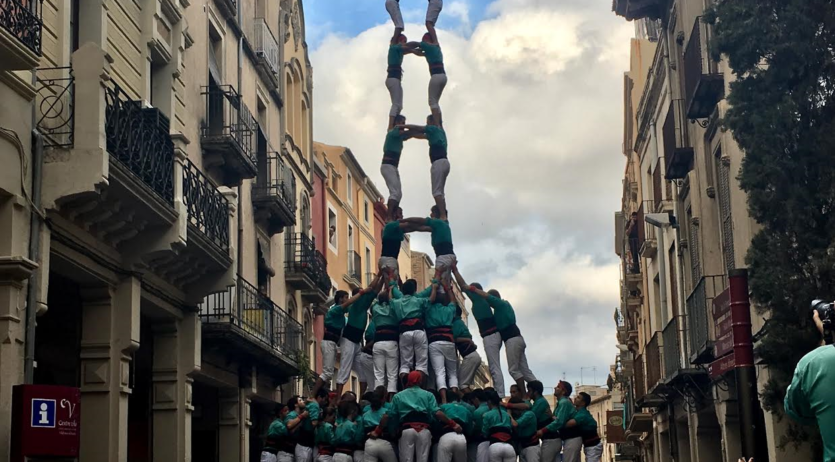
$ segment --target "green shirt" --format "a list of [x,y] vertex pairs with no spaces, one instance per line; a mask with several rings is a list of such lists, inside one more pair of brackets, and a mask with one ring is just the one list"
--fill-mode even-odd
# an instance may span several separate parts
[[[403,149],[403,136],[397,126],[388,131],[386,135],[383,149],[385,153],[393,153],[400,154]],[[394,221],[388,224],[395,223],[399,229],[399,222]],[[385,230],[384,228],[383,238],[386,238]],[[386,229],[388,229],[388,225],[386,225]],[[402,230],[401,232],[401,239],[402,237]]]
[[440,146],[446,151],[448,147],[446,135],[444,129],[438,126],[432,125],[427,125],[424,130],[429,146]]
[[553,433],[559,432],[569,420],[573,418],[576,412],[576,409],[570,399],[563,397],[559,399],[559,400],[554,411],[554,421],[547,425],[548,432]]
[[328,422],[322,422],[317,427],[315,433],[315,442],[316,446],[330,446],[333,444],[334,434],[334,425]]
[[492,310],[486,299],[479,295],[469,290],[465,290],[464,293],[472,302],[471,312],[475,318],[477,323],[494,318],[494,315]]
[[577,424],[577,425],[584,436],[592,433],[597,434],[597,423],[593,417],[590,413],[586,408],[582,408],[577,410],[573,418]]
[[477,431],[481,432],[483,436],[486,436],[483,430],[483,418],[484,414],[490,410],[487,403],[481,403],[478,408],[473,411],[474,421],[474,426]]
[[313,432],[314,430],[313,422],[320,419],[321,412],[321,408],[317,401],[310,401],[306,403],[306,409],[310,415],[302,423],[302,429],[307,430],[305,431]]
[[451,402],[446,404],[441,405],[440,409],[448,418],[457,422],[461,425],[465,434],[469,434],[471,432],[474,418],[473,414],[463,403],[457,402]]
[[515,419],[517,423],[516,434],[517,438],[521,440],[527,440],[534,436],[537,430],[537,422],[535,414],[531,411],[523,411],[519,418]]
[[376,297],[376,293],[372,291],[369,291],[358,298],[354,303],[349,306],[347,324],[360,330],[364,331],[366,328],[368,320],[368,309],[374,301]]
[[488,304],[494,309],[494,316],[496,321],[497,329],[502,330],[516,324],[515,312],[510,303],[500,298],[491,295],[487,299]]
[[267,436],[267,440],[269,442],[265,445],[264,450],[278,450],[278,441],[280,438],[288,435],[286,424],[280,419],[275,419],[270,425],[268,429]]
[[540,396],[534,400],[532,404],[531,409],[536,418],[537,428],[541,428],[552,421],[552,415],[549,403],[547,401],[544,397]]
[[472,335],[469,330],[467,326],[460,317],[454,319],[452,325],[452,332],[455,339],[461,338],[465,338],[472,339]]
[[392,411],[401,422],[409,413],[414,412],[424,414],[429,417],[433,417],[439,409],[438,404],[433,394],[416,386],[405,389],[394,395],[391,402]]
[[828,345],[819,347],[804,356],[796,367],[792,382],[788,388],[784,404],[785,409],[789,416],[804,424],[817,424],[820,430],[824,451],[824,462],[835,462],[835,407],[832,403],[832,393],[835,388],[835,346]]
[[374,341],[375,334],[376,330],[376,326],[373,320],[369,322],[369,323],[364,335],[364,337],[366,344],[375,342]]
[[452,233],[448,221],[432,218],[426,218],[426,225],[430,227],[432,231],[431,234],[431,243],[433,247],[439,244],[448,243],[452,243]]
[[376,301],[371,310],[372,324],[378,327],[391,326],[398,326],[400,319],[393,307],[391,303],[386,303],[382,304]]
[[341,331],[345,326],[345,309],[340,305],[333,305],[326,314],[324,323],[326,328],[330,328],[334,330],[338,330]]
[[490,410],[483,415],[482,420],[482,430],[485,436],[490,436],[490,429],[497,427],[503,427],[511,431],[512,425],[510,418],[510,416],[506,410],[500,407]]
[[[400,225],[399,221],[393,221],[386,224],[383,229],[382,238],[384,240],[388,240],[400,242],[404,239],[405,235],[404,231]],[[401,142],[401,150],[402,148],[402,140]]]
[[398,43],[390,45],[388,53],[388,67],[401,67],[404,57],[404,50],[402,45]]
[[386,427],[382,430],[392,437],[396,436],[397,430],[397,419],[392,415],[390,403],[385,403],[379,410],[373,410],[370,406],[364,410],[363,414],[360,420],[362,424],[362,430],[364,435],[373,430],[379,425],[384,415],[389,415],[388,421]]
[[456,311],[456,306],[452,304],[446,305],[436,303],[429,306],[426,312],[425,319],[425,324],[426,328],[447,327],[451,327],[453,323],[453,319]]
[[354,447],[357,440],[357,434],[360,430],[358,425],[354,422],[345,418],[336,427],[333,440],[333,445],[337,447]]
[[426,59],[429,64],[443,64],[443,54],[440,45],[436,44],[431,44],[427,42],[423,41],[420,43],[420,47],[424,54]]
[[429,307],[430,302],[428,297],[431,295],[431,285],[429,288],[412,296],[404,296],[397,287],[393,287],[392,294],[393,299],[391,303],[400,320],[423,318],[425,310]]

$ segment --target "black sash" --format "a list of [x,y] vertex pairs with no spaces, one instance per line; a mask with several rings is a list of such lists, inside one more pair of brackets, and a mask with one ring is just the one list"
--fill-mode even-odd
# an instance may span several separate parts
[[384,257],[398,258],[401,247],[401,240],[385,239],[385,237],[382,241],[382,249],[381,256]]
[[387,69],[387,78],[389,78],[402,79],[403,71],[403,70],[401,66],[389,66]]
[[467,356],[477,351],[477,346],[472,342],[456,342],[456,347],[458,351],[462,358]]
[[399,342],[399,334],[397,328],[393,326],[377,326],[375,333],[375,342],[388,341],[392,341]]
[[521,336],[521,332],[516,324],[507,327],[501,330],[500,331],[500,335],[503,341],[506,341],[513,338]]
[[342,332],[342,336],[347,339],[354,343],[359,344],[362,339],[364,334],[364,330],[350,325],[346,325]]
[[427,328],[427,332],[428,342],[431,343],[442,341],[454,342],[454,340],[451,327],[447,327],[439,327]]
[[342,331],[328,326],[325,327],[326,330],[324,335],[323,340],[332,341],[338,343],[341,337]]
[[431,162],[434,162],[438,160],[447,158],[447,151],[445,147],[441,146],[434,146],[430,145],[430,151],[429,153]]
[[402,153],[398,153],[393,151],[384,151],[384,156],[382,162],[384,164],[393,165],[391,166],[398,167],[399,165],[399,161]]
[[479,328],[480,333],[483,338],[499,331],[496,325],[495,318],[492,316],[483,319],[476,319],[477,324]]
[[443,242],[433,246],[436,256],[449,255],[454,255],[453,244],[452,242]]

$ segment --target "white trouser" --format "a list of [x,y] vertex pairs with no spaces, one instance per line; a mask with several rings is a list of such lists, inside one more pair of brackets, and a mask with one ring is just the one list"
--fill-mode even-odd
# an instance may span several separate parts
[[603,454],[603,443],[601,442],[596,445],[589,447],[584,447],[585,461],[588,462],[600,462]]
[[474,385],[474,379],[477,371],[481,364],[481,358],[477,351],[474,351],[462,359],[458,369],[458,379],[459,387],[463,389],[470,388]]
[[404,29],[404,23],[403,21],[399,3],[397,0],[386,0],[385,5],[388,12],[396,28]]
[[535,381],[537,379],[529,367],[525,353],[526,345],[523,336],[517,336],[506,341],[505,346],[509,373],[514,380],[518,380],[522,378],[527,382]]
[[402,198],[402,186],[398,168],[390,164],[382,164],[380,170],[389,191],[389,200],[398,202],[399,203]]
[[336,384],[344,384],[348,382],[352,370],[356,369],[356,360],[361,350],[360,345],[349,340],[343,337],[340,341],[340,366],[337,375]]
[[[450,288],[452,281],[452,269],[457,263],[457,258],[455,254],[445,254],[436,257],[435,264],[436,273],[440,273],[440,279],[441,287],[438,289],[442,292],[446,289]],[[448,171],[449,163],[447,159],[443,159],[433,162],[432,167],[440,163],[439,168],[444,168],[445,164],[447,169],[446,174],[448,175]],[[440,190],[442,196],[446,180],[446,175],[440,181],[443,183]],[[435,171],[432,172],[434,186],[434,181]],[[435,189],[433,185],[433,196]]]
[[[381,256],[378,261],[378,268],[380,269],[381,273],[385,275],[385,271],[390,269],[392,272],[395,280],[399,279],[399,264],[397,259],[393,257],[385,256]],[[389,197],[393,200],[392,196]]]
[[583,446],[582,437],[576,437],[563,441],[563,462],[581,462],[581,454]]
[[540,460],[543,462],[557,462],[560,460],[560,456],[562,449],[562,440],[558,438],[554,439],[543,439],[541,442],[541,453]]
[[364,462],[365,456],[364,450],[354,450],[353,455],[353,461],[356,462]]
[[391,393],[396,393],[398,384],[399,360],[398,342],[390,340],[388,341],[379,341],[374,343],[373,350],[374,374],[375,380],[374,384],[375,388],[381,386],[386,386],[387,391]]
[[317,462],[333,462],[333,457],[334,456],[330,455],[319,454],[317,457]]
[[385,462],[397,462],[397,458],[393,446],[389,441],[382,439],[373,439],[369,438],[365,443],[364,460],[366,462],[376,462],[380,461]]
[[262,452],[260,458],[260,462],[276,462],[277,460],[277,455],[269,453],[270,452]]
[[385,83],[386,87],[389,91],[391,102],[391,107],[389,115],[391,117],[395,117],[401,114],[403,107],[403,96],[402,79],[391,77],[387,77]]
[[428,10],[427,8],[426,22],[434,24],[437,22],[438,18],[443,6],[443,0],[429,0]]
[[435,374],[436,384],[437,390],[448,388],[458,388],[458,367],[456,349],[454,343],[447,341],[437,341],[429,344],[429,356],[431,364]]
[[400,334],[400,339],[399,344],[401,356],[400,372],[405,374],[410,372],[414,363],[414,369],[428,375],[428,347],[426,333],[422,330],[414,330]]
[[294,462],[294,455],[283,451],[279,451],[276,455],[273,455],[262,451],[261,458],[261,462]]
[[374,366],[373,358],[371,354],[360,352],[355,361],[355,369],[358,375],[360,383],[368,384],[368,386],[374,386],[375,381]]
[[328,383],[330,382],[334,375],[337,346],[335,342],[328,340],[323,340],[321,343],[321,349],[323,361],[323,368],[320,377],[323,382]]
[[512,445],[505,443],[492,443],[489,448],[489,462],[516,462],[516,453]]
[[505,398],[505,387],[503,373],[501,367],[501,358],[500,353],[502,346],[502,341],[500,333],[496,332],[487,336],[482,339],[494,388],[501,398]]
[[539,445],[536,445],[521,449],[520,454],[520,458],[521,462],[540,462],[541,451]]
[[466,438],[463,434],[459,434],[454,432],[450,432],[441,436],[438,443],[438,447],[437,462],[466,462],[467,458],[467,445]]
[[448,80],[446,73],[439,73],[437,74],[432,74],[430,78],[428,89],[428,101],[430,109],[440,111],[441,109],[439,102]]
[[399,450],[400,462],[427,462],[429,458],[429,454],[431,446],[431,433],[427,428],[419,432],[411,428],[407,428],[402,433],[399,443]]
[[295,462],[313,462],[314,456],[313,458],[314,452],[313,448],[297,444],[295,447]]
[[489,449],[490,445],[489,441],[483,441],[478,444],[477,449],[477,453],[476,457],[478,462],[489,462]]
[[340,453],[335,453],[333,456],[333,462],[353,462],[353,457],[350,455],[348,455]]
[[445,185],[450,172],[450,164],[448,158],[444,158],[433,161],[430,168],[431,186],[433,197],[445,197]]

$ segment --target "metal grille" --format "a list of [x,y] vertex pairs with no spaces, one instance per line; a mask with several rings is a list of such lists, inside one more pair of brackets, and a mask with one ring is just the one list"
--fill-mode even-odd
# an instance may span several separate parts
[[315,244],[306,234],[300,233],[294,234],[288,233],[286,239],[286,243],[288,250],[288,255],[286,260],[285,267],[288,272],[300,272],[304,273],[312,280],[316,283],[317,287],[326,294],[330,293],[332,287],[332,283],[327,272],[327,263],[323,254],[316,249]]
[[130,100],[117,83],[111,81],[105,89],[106,109],[106,122],[105,127],[108,152],[140,180],[167,202],[173,204],[173,162],[174,154],[173,143],[169,134],[170,121],[157,108],[143,108],[141,101]]
[[253,165],[257,165],[256,132],[257,122],[247,107],[243,102],[241,97],[231,85],[210,85],[203,88],[203,95],[206,99],[207,119],[200,133],[205,142],[220,142],[232,140]]
[[639,355],[635,358],[634,365],[635,372],[634,375],[634,382],[635,400],[637,401],[644,397],[647,391],[646,386],[646,380],[644,374],[645,367],[644,366],[644,355]]
[[258,56],[263,58],[269,66],[271,71],[276,74],[279,72],[279,50],[277,41],[270,30],[264,18],[255,18],[254,30],[255,51]]
[[39,68],[36,72],[36,90],[37,94],[36,103],[36,125],[38,129],[44,136],[45,146],[54,147],[72,147],[74,139],[74,78],[71,67],[57,67],[55,68]]
[[39,56],[41,55],[42,35],[42,22],[39,8],[43,0],[27,0],[25,3],[18,0],[0,0],[0,25],[16,38],[28,48]]
[[720,157],[717,164],[719,181],[719,200],[721,224],[723,255],[726,268],[729,271],[735,268],[735,261],[733,235],[733,227],[731,210],[730,189],[730,169],[729,162],[727,162]]
[[712,321],[712,305],[714,297],[725,289],[725,278],[723,274],[714,276],[705,276],[701,278],[687,299],[690,352],[691,358],[695,364],[703,363],[704,356],[711,343],[709,326]]
[[662,378],[661,373],[661,348],[660,344],[661,332],[655,332],[650,341],[646,347],[644,355],[646,359],[646,371],[647,379],[646,386],[648,391],[654,387]]
[[282,158],[280,153],[272,151],[261,155],[259,161],[259,170],[257,182],[253,186],[255,196],[261,196],[265,195],[279,198],[290,211],[295,215],[296,207],[296,180],[292,169],[288,167]]
[[690,252],[692,284],[695,286],[702,275],[702,272],[700,258],[699,224],[691,221],[689,228],[689,237],[688,244]]
[[664,378],[671,378],[676,372],[682,368],[681,355],[678,334],[678,324],[677,319],[673,318],[667,325],[662,333],[663,339],[663,351],[664,373]]
[[210,180],[188,159],[184,165],[183,182],[183,191],[184,201],[187,207],[189,223],[208,238],[212,242],[224,251],[229,251],[229,224],[228,203],[225,197],[221,194]]

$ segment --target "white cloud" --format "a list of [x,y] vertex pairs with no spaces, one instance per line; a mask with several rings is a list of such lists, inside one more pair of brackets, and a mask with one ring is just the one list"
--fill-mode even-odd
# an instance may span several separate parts
[[[464,276],[498,288],[515,306],[533,370],[550,386],[565,370],[570,381],[579,379],[579,366],[594,366],[605,372],[616,351],[612,312],[618,301],[617,262],[611,248],[612,212],[619,208],[623,159],[620,153],[622,121],[622,75],[627,66],[631,26],[612,15],[608,2],[547,2],[540,0],[499,0],[489,8],[490,18],[475,24],[471,35],[457,31],[439,30],[449,81],[441,101],[448,138],[451,172],[446,189],[456,249]],[[378,171],[390,102],[384,83],[390,25],[380,25],[351,38],[328,36],[312,54],[315,73],[314,136],[320,142],[349,146],[382,192],[387,189]],[[414,140],[406,143],[400,167],[404,193],[403,207],[407,215],[425,215],[433,202],[430,194],[428,149],[424,141]],[[412,123],[420,123],[427,113],[428,67],[423,59],[408,55],[404,64],[405,114]],[[454,1],[445,5],[444,14],[453,15],[463,24],[469,13],[466,2]],[[423,33],[422,17],[407,24],[406,33],[416,40]],[[414,236],[413,247],[429,251],[428,236]]]

